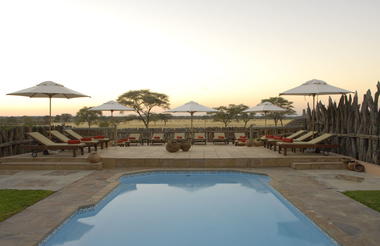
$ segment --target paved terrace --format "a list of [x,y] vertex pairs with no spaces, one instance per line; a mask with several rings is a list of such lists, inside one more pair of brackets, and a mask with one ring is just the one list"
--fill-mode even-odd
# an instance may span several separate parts
[[[327,156],[313,152],[295,153],[289,152],[289,155],[285,156],[274,151],[260,147],[239,147],[232,145],[216,145],[210,144],[206,145],[193,145],[190,151],[186,152],[181,151],[174,153],[168,153],[163,145],[149,146],[111,147],[97,151],[102,158],[101,165],[90,165],[86,160],[88,155],[87,152],[82,156],[72,157],[71,151],[50,151],[50,155],[43,155],[39,153],[38,157],[32,159],[30,154],[26,154],[4,158],[0,160],[3,164],[6,163],[20,164],[25,170],[28,166],[23,164],[39,163],[42,164],[60,165],[61,168],[72,166],[77,163],[78,169],[124,168],[135,167],[148,167],[153,168],[162,167],[179,168],[183,167],[188,168],[222,168],[231,167],[235,168],[258,167],[288,167],[294,162],[316,162],[320,161],[325,162],[334,162],[341,161],[341,157],[333,154]],[[0,163],[0,170],[2,165]]]

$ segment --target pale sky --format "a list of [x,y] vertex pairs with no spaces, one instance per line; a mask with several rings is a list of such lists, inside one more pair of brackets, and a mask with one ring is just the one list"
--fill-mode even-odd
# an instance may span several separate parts
[[[64,113],[76,113],[82,106],[96,106],[110,100],[114,100],[121,94],[130,90],[146,89],[167,94],[170,98],[171,106],[175,107],[192,100],[211,107],[232,104],[256,105],[261,99],[271,97],[311,79],[321,79],[333,85],[363,94],[368,89],[374,90],[380,75],[380,1],[376,0],[184,0],[20,0],[0,0],[0,115],[48,115],[48,100],[4,95],[49,80],[91,96],[91,98],[53,100],[53,115]],[[292,96],[286,98],[295,102],[296,109],[300,111],[310,99]]]

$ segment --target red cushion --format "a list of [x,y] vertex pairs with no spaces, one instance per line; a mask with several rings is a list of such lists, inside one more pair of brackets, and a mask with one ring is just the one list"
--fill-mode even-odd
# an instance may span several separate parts
[[219,139],[224,139],[226,137],[222,136],[218,136]]
[[280,140],[282,140],[282,137],[280,136],[273,136],[273,139]]
[[80,144],[80,140],[68,140],[67,143],[70,144]]
[[160,139],[160,136],[155,136],[152,138],[156,139]]
[[118,142],[116,143],[122,143],[126,141],[122,139],[120,139],[116,141]]
[[177,139],[182,139],[182,136],[176,136]]
[[242,142],[246,142],[248,140],[244,138],[241,138],[237,141]]
[[85,138],[81,138],[81,141],[92,141],[92,138],[86,137]]
[[289,138],[282,138],[283,143],[284,142],[287,142],[292,143],[293,141],[293,139]]
[[269,138],[273,138],[275,136],[271,135],[267,135],[264,137]]
[[246,139],[248,137],[244,136],[240,136],[239,139]]
[[102,136],[96,136],[93,138],[98,139],[104,139],[106,137]]
[[196,137],[199,139],[203,139],[205,137],[201,136]]
[[137,138],[135,137],[130,137],[127,139],[131,140],[135,140]]

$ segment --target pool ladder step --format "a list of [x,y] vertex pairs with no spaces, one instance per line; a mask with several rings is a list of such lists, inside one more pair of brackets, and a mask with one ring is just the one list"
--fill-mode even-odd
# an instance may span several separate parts
[[346,164],[340,161],[332,161],[330,162],[295,162],[291,163],[291,168],[298,170],[318,169],[346,169]]

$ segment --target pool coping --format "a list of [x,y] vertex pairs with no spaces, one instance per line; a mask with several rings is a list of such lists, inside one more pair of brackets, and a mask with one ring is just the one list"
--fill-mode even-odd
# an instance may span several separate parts
[[[184,172],[187,171],[232,171],[270,176],[270,180],[268,184],[313,222],[321,228],[324,232],[341,245],[347,246],[356,245],[378,245],[380,241],[379,236],[376,236],[379,230],[373,230],[380,228],[380,213],[377,212],[319,183],[312,177],[288,168],[256,168],[252,169],[234,168],[150,168],[146,169],[136,169],[132,170],[120,169],[114,169],[107,171],[96,171],[69,185],[71,187],[65,187],[49,198],[50,204],[58,204],[60,199],[55,196],[70,196],[69,192],[81,187],[83,182],[87,185],[91,186],[91,177],[99,181],[99,189],[95,192],[89,195],[89,199],[77,199],[73,203],[63,207],[61,212],[52,218],[53,221],[49,223],[45,222],[40,225],[41,229],[36,231],[20,233],[17,226],[25,213],[29,217],[36,217],[37,221],[41,221],[41,217],[51,216],[44,214],[43,208],[39,202],[5,221],[0,223],[0,244],[5,246],[10,245],[14,246],[19,245],[37,246],[78,210],[94,206],[117,187],[120,177],[127,175],[161,171],[167,172],[176,171]],[[343,211],[337,211],[331,210],[325,205],[333,202],[337,202],[336,206]],[[356,223],[360,223],[371,229],[358,232],[356,227]],[[347,217],[347,211],[360,211],[359,216],[353,219],[352,216]],[[363,215],[365,219],[371,218],[370,222],[374,223],[373,225],[364,223]],[[317,196],[315,200],[310,190],[315,189]],[[302,185],[297,187],[294,181],[303,181]],[[319,201],[321,194],[323,199],[329,199],[332,201]],[[34,229],[32,221],[30,226]],[[340,199],[334,200],[335,196]],[[324,205],[327,209],[322,209]],[[361,229],[363,225],[358,225]],[[106,174],[101,176],[102,172]],[[99,174],[101,178],[95,175]],[[313,203],[317,203],[316,207]]]

